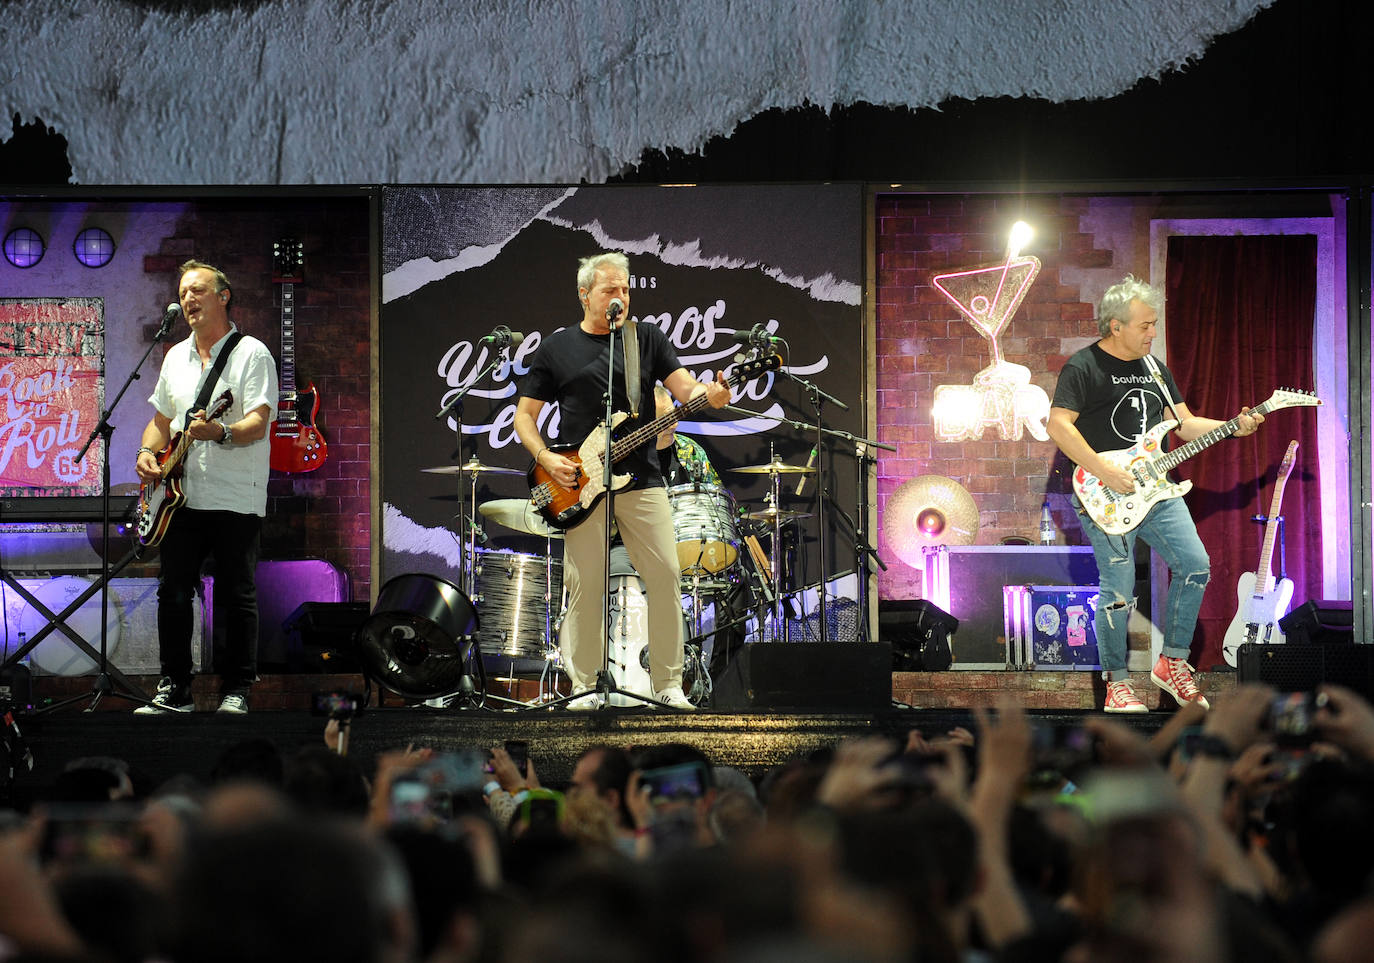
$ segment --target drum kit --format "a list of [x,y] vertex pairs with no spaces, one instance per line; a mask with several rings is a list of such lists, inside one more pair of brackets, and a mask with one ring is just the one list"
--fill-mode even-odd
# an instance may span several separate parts
[[[556,557],[554,544],[564,533],[546,523],[528,498],[496,498],[477,502],[477,482],[481,475],[525,475],[523,471],[484,464],[474,456],[463,464],[422,469],[431,474],[460,476],[470,487],[471,501],[482,521],[545,540],[543,555],[482,547],[487,535],[478,520],[461,520],[465,568],[459,594],[465,595],[459,618],[484,660],[493,660],[510,674],[496,680],[513,684],[519,667],[541,663],[538,704],[558,698],[559,630],[565,608],[562,558]],[[782,477],[816,472],[814,467],[788,465],[774,455],[767,464],[731,469],[737,473],[769,475],[769,489],[761,510],[743,510],[727,489],[701,480],[668,488],[684,603],[684,693],[697,704],[707,701],[712,685],[702,650],[704,609],[744,584],[748,611],[756,598],[744,560],[753,570],[762,595],[774,608],[773,617],[782,625],[782,567],[771,562],[754,533],[768,537],[776,559],[785,527],[811,514],[780,509]],[[646,592],[623,547],[613,547],[611,559],[611,670],[620,686],[636,691],[648,689]],[[441,680],[403,679],[402,695],[444,696],[435,688],[458,687],[458,672],[449,670]],[[476,618],[475,634],[467,619],[469,609]],[[411,597],[417,586],[398,586]],[[462,644],[454,644],[450,657],[458,657]],[[398,661],[388,652],[387,667]]]

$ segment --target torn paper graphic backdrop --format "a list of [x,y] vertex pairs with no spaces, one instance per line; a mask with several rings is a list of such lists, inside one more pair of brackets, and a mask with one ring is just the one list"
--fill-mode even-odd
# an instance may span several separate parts
[[952,97],[1031,96],[1056,102],[1109,97],[1202,56],[1212,39],[1240,28],[1270,0],[890,0],[687,0],[644,0],[602,6],[567,0],[466,4],[424,0],[277,0],[194,13],[115,0],[6,2],[0,23],[1,117],[40,118],[68,140],[74,180],[88,184],[528,183],[598,182],[638,160],[644,150],[676,148],[689,152],[767,109],[855,104],[934,106]]

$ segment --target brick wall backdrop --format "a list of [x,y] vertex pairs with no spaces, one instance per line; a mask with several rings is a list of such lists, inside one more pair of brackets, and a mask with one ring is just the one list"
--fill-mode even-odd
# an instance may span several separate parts
[[[145,258],[146,273],[165,275],[169,299],[175,295],[178,265],[193,256],[224,269],[233,287],[231,317],[242,330],[263,340],[281,362],[279,286],[272,282],[272,241],[289,235],[304,243],[304,282],[295,288],[297,387],[314,382],[322,399],[319,422],[329,448],[326,464],[316,471],[289,475],[273,471],[269,483],[268,515],[263,528],[262,559],[324,558],[347,574],[353,601],[370,598],[370,407],[368,206],[365,198],[329,198],[301,200],[198,202],[164,241],[159,254]],[[153,323],[144,335],[150,341],[157,331]],[[188,333],[183,324],[176,333],[179,339]]]
[[1086,197],[883,194],[876,198],[878,438],[897,447],[896,454],[880,450],[877,471],[879,547],[890,569],[879,577],[880,598],[920,598],[920,571],[903,563],[881,532],[886,498],[907,479],[926,474],[949,476],[971,492],[980,514],[976,544],[996,544],[1006,536],[1036,536],[1042,503],[1048,495],[1062,543],[1081,544],[1080,532],[1068,502],[1068,465],[1051,441],[1038,441],[1025,432],[1020,440],[1003,441],[994,427],[977,441],[951,443],[935,441],[930,410],[937,384],[971,384],[975,374],[991,363],[990,345],[931,284],[934,274],[1003,263],[1011,224],[1022,218],[1034,227],[1035,237],[1022,253],[1039,257],[1043,269],[999,338],[1003,359],[1030,368],[1033,382],[1052,397],[1057,373],[1070,354],[1096,338],[1094,291],[1083,301],[1081,272],[1114,268],[1115,251],[1096,246],[1094,236],[1081,222],[1093,206]]

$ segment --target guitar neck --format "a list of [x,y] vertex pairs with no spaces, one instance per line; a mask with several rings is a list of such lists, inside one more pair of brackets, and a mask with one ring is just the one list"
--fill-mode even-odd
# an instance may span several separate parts
[[1271,501],[1259,562],[1256,571],[1256,583],[1263,593],[1270,590],[1274,581],[1272,570],[1272,554],[1278,532],[1281,505],[1286,483],[1294,463],[1299,442],[1295,440],[1290,443],[1276,476],[1275,488]]
[[[1155,465],[1159,471],[1166,472],[1218,442],[1230,437],[1240,428],[1240,416],[1240,414],[1215,428],[1167,453],[1156,460]],[[1278,407],[1269,400],[1252,409],[1249,413],[1263,416]]]
[[281,284],[281,347],[279,391],[283,395],[294,394],[296,389],[294,366],[294,284],[287,282]]
[[623,438],[615,442],[612,449],[612,462],[618,462],[636,449],[677,423],[684,414],[693,413],[701,410],[709,403],[704,393],[675,408],[667,414],[646,425],[634,430]]

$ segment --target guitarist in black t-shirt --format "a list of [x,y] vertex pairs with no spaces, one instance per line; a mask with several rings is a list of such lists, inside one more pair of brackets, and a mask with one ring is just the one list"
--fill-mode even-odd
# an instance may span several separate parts
[[[603,253],[581,260],[577,277],[578,297],[583,313],[580,323],[547,336],[531,359],[529,371],[521,381],[514,426],[520,440],[552,482],[570,491],[578,487],[580,462],[551,449],[539,431],[538,419],[546,403],[559,404],[559,440],[579,443],[597,428],[603,418],[611,321],[628,317],[630,297],[628,259],[621,253]],[[660,703],[683,710],[694,709],[682,691],[683,638],[678,559],[669,503],[653,445],[645,444],[614,463],[616,474],[633,473],[635,479],[613,497],[617,528],[647,593],[651,697]],[[560,634],[560,645],[574,693],[592,691],[603,663],[602,648],[607,640],[600,613],[605,582],[604,515],[607,499],[603,498],[565,533],[564,582],[570,598]],[[640,365],[639,418],[623,428],[652,424],[655,417],[653,384],[660,380],[680,403],[705,393],[709,405],[719,409],[730,401],[730,389],[720,371],[714,383],[697,382],[682,366],[665,334],[653,324],[638,325]],[[625,385],[623,339],[617,336],[612,393],[614,411],[631,411]],[[568,703],[573,710],[598,708],[594,695]]]
[[[1074,504],[1093,549],[1101,583],[1095,621],[1096,636],[1107,689],[1105,712],[1147,712],[1147,707],[1134,693],[1127,669],[1127,616],[1134,603],[1134,541],[1139,534],[1165,559],[1170,571],[1163,650],[1152,668],[1151,680],[1181,703],[1191,701],[1207,706],[1187,661],[1204,590],[1210,576],[1210,561],[1182,497],[1163,498],[1149,507],[1142,519],[1115,534],[1104,530],[1085,509],[1079,493],[1100,485],[1120,494],[1137,490],[1135,476],[1102,454],[1130,447],[1168,416],[1179,422],[1173,433],[1189,442],[1225,424],[1190,413],[1168,368],[1156,362],[1158,378],[1148,362],[1163,296],[1156,288],[1129,276],[1105,292],[1097,314],[1101,339],[1074,354],[1061,371],[1049,414],[1048,433],[1065,455],[1076,464]],[[1241,410],[1236,437],[1252,434],[1264,417]]]

